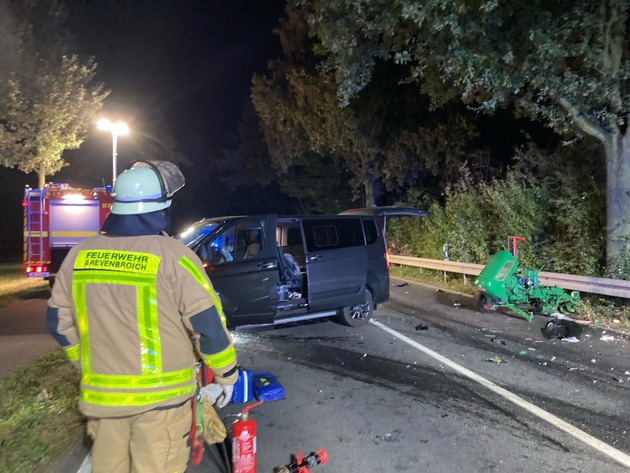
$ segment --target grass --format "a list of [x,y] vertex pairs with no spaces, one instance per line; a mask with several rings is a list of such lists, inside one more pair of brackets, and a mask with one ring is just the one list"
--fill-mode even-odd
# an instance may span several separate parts
[[[630,328],[630,301],[626,299],[608,297],[584,293],[580,296],[583,303],[577,310],[575,317],[582,320],[588,320],[595,323],[617,328]],[[392,264],[390,272],[392,276],[415,281],[439,288],[470,295],[477,295],[478,293],[474,285],[474,276],[468,279],[468,284],[464,284],[463,274],[450,273],[449,277],[445,281],[443,272],[429,269]]]
[[49,289],[48,282],[40,278],[26,278],[22,264],[16,263],[2,263],[0,266],[0,307],[4,307],[19,300],[46,297],[49,295]]
[[41,358],[29,366],[12,372],[7,378],[0,380],[0,468],[1,472],[44,472],[52,460],[69,449],[76,439],[82,427],[82,417],[77,408],[79,388],[79,373],[67,359],[64,352],[60,349]]
[[[79,389],[79,372],[68,362],[64,351],[60,349],[41,358],[29,366],[15,369],[5,378],[0,380],[0,452],[0,472],[45,472],[53,459],[67,451],[75,440],[82,427],[82,417],[77,408]],[[17,263],[0,263],[0,308],[20,300],[48,297],[50,293],[48,282],[38,278],[27,278],[24,274],[22,265]]]

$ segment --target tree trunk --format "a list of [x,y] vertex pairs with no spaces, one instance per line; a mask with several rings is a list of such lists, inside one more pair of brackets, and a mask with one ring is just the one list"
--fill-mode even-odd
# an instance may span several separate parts
[[375,206],[374,184],[374,180],[370,177],[366,177],[364,182],[365,196],[365,207],[371,207]]
[[45,168],[45,163],[42,162],[39,167],[38,174],[38,185],[39,189],[43,189],[45,184],[46,175]]
[[604,145],[606,153],[607,167],[607,241],[606,267],[607,273],[611,277],[627,279],[630,274],[626,274],[628,265],[623,260],[630,257],[630,144],[629,127],[624,137],[619,133],[607,135]]

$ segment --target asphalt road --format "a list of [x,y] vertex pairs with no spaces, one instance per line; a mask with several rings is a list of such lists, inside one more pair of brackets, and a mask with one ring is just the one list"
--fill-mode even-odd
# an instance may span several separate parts
[[[537,316],[532,323],[504,314],[482,314],[472,310],[473,300],[411,284],[399,288],[400,281],[392,280],[391,300],[377,309],[376,322],[360,328],[349,328],[327,320],[268,329],[251,329],[233,334],[240,364],[257,373],[270,372],[285,386],[286,399],[263,404],[252,411],[258,424],[258,472],[271,472],[274,466],[288,463],[291,454],[326,449],[330,463],[312,468],[313,473],[371,472],[621,472],[630,470],[630,401],[630,341],[615,335],[612,341],[602,341],[602,329],[585,327],[578,344],[543,338],[540,329],[548,320]],[[88,451],[81,443],[56,471],[76,471]],[[216,450],[212,447],[200,467],[190,467],[189,472],[223,471]],[[231,405],[219,412],[229,426],[242,405]],[[5,318],[0,311],[0,333],[5,344]],[[499,357],[503,363],[487,361]]]

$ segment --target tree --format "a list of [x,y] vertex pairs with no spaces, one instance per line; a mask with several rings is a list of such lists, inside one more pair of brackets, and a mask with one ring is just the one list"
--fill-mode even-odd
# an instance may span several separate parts
[[630,246],[630,135],[628,124],[630,63],[624,59],[630,48],[627,25],[629,5],[627,0],[576,0],[499,2],[495,0],[428,0],[421,2],[413,0],[297,0],[298,5],[308,3],[314,11],[309,20],[311,31],[327,55],[324,71],[335,74],[341,104],[346,104],[371,82],[378,61],[390,61],[404,66],[408,69],[407,81],[417,81],[423,93],[429,94],[436,106],[457,95],[471,107],[490,112],[511,103],[519,113],[542,120],[559,132],[572,137],[590,136],[599,141],[605,151],[607,171],[607,266],[609,274],[616,274],[617,257],[628,253]]
[[4,12],[15,21],[11,23],[5,19],[0,36],[2,50],[12,50],[11,59],[6,61],[8,67],[0,72],[0,164],[7,167],[16,168],[26,173],[34,172],[38,174],[39,188],[43,187],[47,176],[56,173],[66,164],[62,157],[64,151],[78,148],[85,138],[87,131],[109,92],[104,90],[101,84],[92,85],[96,72],[96,64],[93,60],[81,61],[77,55],[69,54],[67,34],[63,28],[63,10],[57,1],[51,0],[46,10],[40,2],[6,2],[2,5]]

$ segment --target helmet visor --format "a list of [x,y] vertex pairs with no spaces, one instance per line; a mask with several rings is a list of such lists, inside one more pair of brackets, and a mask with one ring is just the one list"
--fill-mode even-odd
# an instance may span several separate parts
[[133,164],[132,168],[139,167],[149,167],[155,170],[160,177],[161,182],[163,186],[163,194],[164,199],[169,200],[173,197],[173,194],[182,188],[185,184],[185,178],[184,176],[176,165],[169,161],[154,161],[149,160],[145,161],[139,161]]

